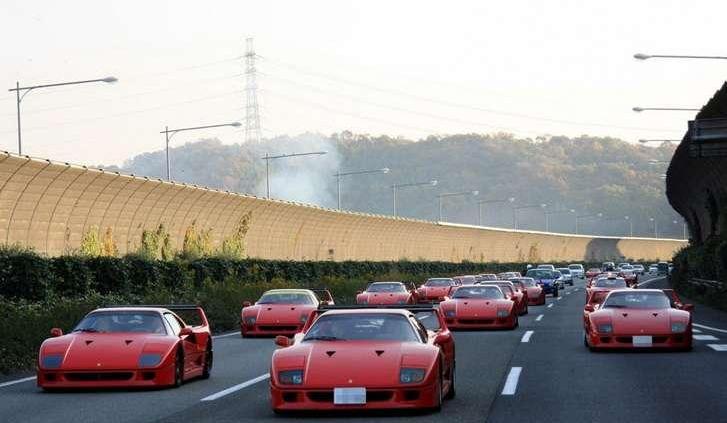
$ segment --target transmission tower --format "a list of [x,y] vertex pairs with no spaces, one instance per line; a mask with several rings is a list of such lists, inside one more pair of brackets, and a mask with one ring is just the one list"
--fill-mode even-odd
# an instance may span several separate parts
[[253,38],[246,38],[246,54],[245,54],[246,68],[245,72],[246,78],[246,106],[245,129],[245,140],[247,143],[252,142],[259,143],[261,139],[261,132],[259,112],[259,107],[257,97],[257,89],[255,61],[256,55],[254,51]]

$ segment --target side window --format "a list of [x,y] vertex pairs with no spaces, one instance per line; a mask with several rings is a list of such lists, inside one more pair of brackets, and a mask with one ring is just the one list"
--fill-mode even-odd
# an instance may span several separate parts
[[409,319],[420,338],[422,342],[426,343],[428,339],[428,335],[427,331],[420,322],[418,322],[416,318],[410,315]]
[[174,335],[178,335],[180,333],[181,329],[181,325],[178,320],[174,316],[169,313],[165,313],[164,316],[165,319],[170,326]]

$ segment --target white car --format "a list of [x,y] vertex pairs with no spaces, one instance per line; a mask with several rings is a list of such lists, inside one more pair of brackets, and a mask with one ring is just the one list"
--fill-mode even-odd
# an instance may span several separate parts
[[583,279],[585,276],[585,271],[583,265],[579,264],[572,264],[568,265],[568,267],[569,271],[570,269],[571,274],[574,279],[577,278]]
[[574,282],[573,281],[573,276],[569,268],[558,268],[557,271],[562,275],[561,278],[563,285],[569,285],[573,286]]
[[541,264],[536,268],[541,269],[545,269],[549,270],[554,271],[556,270],[555,266],[551,264]]

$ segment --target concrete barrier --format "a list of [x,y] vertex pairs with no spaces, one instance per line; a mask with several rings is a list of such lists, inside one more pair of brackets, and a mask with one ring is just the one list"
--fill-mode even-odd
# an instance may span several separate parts
[[269,200],[222,191],[146,178],[4,153],[0,153],[0,243],[29,246],[48,255],[55,256],[78,249],[84,234],[96,226],[102,233],[108,228],[112,229],[119,253],[133,252],[139,247],[142,231],[155,228],[162,222],[168,229],[174,248],[181,249],[186,229],[194,222],[200,228],[211,228],[213,245],[218,245],[231,234],[240,218],[250,211],[252,217],[246,241],[248,255],[256,258],[298,260],[412,260],[521,262],[603,260],[624,257],[643,260],[662,260],[671,258],[673,253],[684,245],[684,241],[667,239],[596,237],[484,228],[340,211],[289,202]]

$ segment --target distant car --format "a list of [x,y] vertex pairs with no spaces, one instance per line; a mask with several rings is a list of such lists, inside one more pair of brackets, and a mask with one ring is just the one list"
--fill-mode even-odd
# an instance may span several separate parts
[[445,318],[447,326],[452,329],[515,329],[518,325],[518,313],[514,299],[508,299],[503,291],[499,286],[489,284],[485,285],[461,286],[456,289],[450,298],[440,303],[439,307]]
[[568,268],[571,272],[573,278],[578,278],[583,279],[585,276],[585,272],[584,268],[582,264],[570,264],[569,263]]
[[522,285],[527,293],[528,305],[544,305],[546,302],[544,289],[536,283],[534,279],[529,277],[523,277],[519,278],[510,280],[515,284],[516,282]]
[[634,272],[638,275],[644,275],[645,273],[645,269],[643,265],[639,264],[635,264],[633,265],[632,265]]
[[668,275],[670,272],[670,267],[668,262],[659,262],[657,265],[657,272],[656,270],[657,275]]
[[[202,308],[195,306],[127,306],[100,308],[90,312],[65,336],[59,328],[51,329],[51,338],[45,340],[40,347],[37,365],[37,385],[45,390],[91,388],[164,387],[179,386],[185,381],[196,377],[209,378],[213,363],[213,350],[209,324]],[[196,325],[187,325],[176,312],[193,312]]]
[[280,348],[273,353],[270,369],[270,393],[272,410],[277,413],[308,410],[439,409],[445,399],[454,398],[456,364],[454,340],[439,310],[417,306],[403,306],[399,308],[368,308],[322,309],[293,340],[280,336],[274,341]]
[[562,277],[563,284],[565,285],[569,285],[573,286],[574,285],[573,278],[572,274],[569,268],[558,268],[557,271],[561,273]]
[[359,292],[356,296],[356,303],[362,305],[399,305],[416,304],[416,299],[412,290],[408,290],[405,284],[401,282],[373,282],[368,285],[365,291]]
[[542,287],[545,294],[551,294],[555,297],[557,297],[559,293],[558,286],[556,282],[558,276],[557,276],[555,271],[547,269],[529,269],[525,276],[533,279]]
[[555,270],[555,266],[551,264],[541,264],[536,268],[540,269]]
[[624,278],[629,287],[635,287],[638,283],[638,275],[630,264],[626,266],[622,267],[618,273],[618,276]]
[[513,282],[507,281],[489,281],[481,283],[483,284],[499,286],[507,298],[515,301],[516,310],[519,315],[524,315],[528,313],[528,299],[527,292],[518,289]]
[[495,274],[480,274],[475,276],[477,282],[479,283],[485,281],[493,281],[498,280],[498,276]]
[[650,266],[649,264],[648,272],[651,274],[655,274],[658,270],[658,265],[656,264],[651,264]]
[[519,272],[505,272],[497,274],[497,278],[500,280],[509,280],[514,278],[518,278],[522,276]]
[[691,313],[673,307],[668,297],[662,290],[642,289],[612,290],[598,309],[589,313],[585,322],[584,345],[592,350],[601,349],[638,349],[642,348],[691,350],[692,346],[692,328]]
[[601,268],[602,272],[609,272],[614,271],[616,270],[616,266],[614,262],[606,261],[608,262],[603,262]]
[[257,302],[252,304],[248,301],[243,302],[243,306],[241,312],[240,327],[241,337],[286,335],[291,336],[302,329],[312,311],[316,309],[321,305],[333,305],[334,301],[329,291],[324,289],[275,289],[264,292]]
[[607,289],[594,289],[588,293],[584,310],[583,319],[584,331],[587,327],[587,323],[589,314],[597,310],[601,305],[609,293],[611,291]]
[[589,268],[586,272],[585,277],[589,280],[601,274],[602,272],[603,271],[599,268]]
[[453,278],[430,278],[417,289],[417,301],[419,302],[424,301],[437,302],[441,301],[450,294],[451,289],[458,285]]
[[624,263],[619,263],[617,267],[620,269],[622,269],[626,267],[631,268],[631,264],[627,262],[622,262]]
[[473,285],[477,283],[477,278],[473,275],[465,275],[461,276],[455,276],[451,278],[459,285]]
[[556,279],[555,278],[554,284],[560,289],[564,289],[565,285],[563,274],[557,269],[553,272]]

